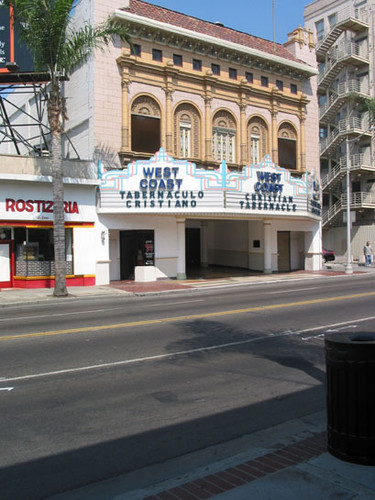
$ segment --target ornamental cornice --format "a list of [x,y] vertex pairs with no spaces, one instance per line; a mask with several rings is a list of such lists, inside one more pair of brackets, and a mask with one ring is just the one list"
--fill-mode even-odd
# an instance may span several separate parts
[[299,80],[303,80],[316,73],[316,70],[305,64],[287,60],[280,57],[269,54],[237,44],[206,35],[204,35],[163,23],[154,21],[122,11],[116,11],[116,16],[124,20],[126,28],[133,39],[137,38],[142,40],[154,42],[174,48],[190,51],[199,55],[217,58],[223,61],[235,63],[245,67],[248,66],[254,69],[265,71]]

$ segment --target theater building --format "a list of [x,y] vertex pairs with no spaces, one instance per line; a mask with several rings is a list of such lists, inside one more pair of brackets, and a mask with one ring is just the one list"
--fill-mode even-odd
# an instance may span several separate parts
[[[65,157],[73,158],[77,152],[79,157],[93,162],[98,166],[97,192],[91,189],[90,216],[83,213],[67,213],[67,221],[85,224],[93,222],[92,239],[88,238],[79,250],[74,244],[75,260],[78,264],[82,251],[90,263],[81,275],[93,276],[96,284],[135,277],[135,268],[145,268],[148,276],[186,278],[192,266],[228,266],[268,273],[304,269],[319,269],[321,265],[321,215],[319,179],[319,136],[315,76],[317,72],[312,33],[299,28],[290,34],[287,42],[283,45],[242,33],[218,23],[212,23],[138,0],[81,0],[75,7],[72,19],[73,24],[99,23],[110,14],[126,25],[133,40],[133,50],[117,42],[103,53],[99,51],[63,84],[69,119],[66,123]],[[22,196],[14,192],[8,206],[23,209],[22,198],[25,202],[24,216],[30,217],[29,207],[38,208],[36,195]],[[67,202],[79,201],[67,189]],[[76,227],[77,234],[90,229]],[[15,215],[10,207],[8,217]]]

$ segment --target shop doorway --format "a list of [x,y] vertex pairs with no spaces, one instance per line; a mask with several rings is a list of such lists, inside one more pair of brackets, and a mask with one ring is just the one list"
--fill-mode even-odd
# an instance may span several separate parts
[[120,279],[125,280],[134,279],[134,270],[136,266],[154,265],[154,230],[130,230],[128,231],[120,231]]
[[185,228],[185,252],[186,266],[191,268],[192,267],[199,267],[201,264],[201,241],[200,228]]
[[278,272],[289,272],[291,269],[290,246],[290,231],[277,231],[277,239],[278,261]]
[[13,272],[12,267],[13,269],[12,256],[12,242],[6,242],[0,241],[0,288],[7,288],[12,287],[13,276]]

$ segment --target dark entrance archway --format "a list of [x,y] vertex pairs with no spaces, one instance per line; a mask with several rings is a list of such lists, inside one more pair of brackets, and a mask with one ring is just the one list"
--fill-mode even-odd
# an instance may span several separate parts
[[129,230],[127,231],[120,231],[120,272],[121,280],[125,280],[134,279],[134,272],[135,266],[154,265],[154,230]]

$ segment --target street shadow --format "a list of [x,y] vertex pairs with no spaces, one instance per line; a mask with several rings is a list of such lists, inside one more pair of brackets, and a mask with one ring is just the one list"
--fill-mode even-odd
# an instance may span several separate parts
[[269,428],[286,421],[320,411],[324,408],[324,386],[317,386],[308,389],[286,395],[281,398],[275,397],[263,402],[247,405],[201,418],[192,417],[187,421],[179,424],[166,426],[158,429],[61,453],[56,455],[6,467],[0,469],[0,496],[2,500],[33,500],[42,499],[136,470],[221,443],[264,429]]
[[[255,358],[266,359],[285,368],[279,375],[287,380],[287,368],[298,370],[317,380],[318,384],[303,382],[303,387],[299,391],[297,385],[289,392],[250,404],[243,400],[236,407],[229,410],[218,410],[207,416],[197,418],[194,414],[187,415],[183,422],[171,425],[164,425],[152,430],[67,451],[51,456],[0,468],[0,499],[5,500],[23,499],[28,500],[42,499],[133,471],[237,438],[264,429],[323,410],[325,406],[324,372],[315,365],[322,363],[323,356],[322,349],[318,346],[304,344],[291,337],[269,337],[264,341],[264,332],[249,332],[235,326],[207,320],[196,320],[179,324],[184,338],[170,343],[168,349],[170,353],[178,351],[187,353],[163,361],[171,364],[180,365],[197,362],[213,370],[219,370],[223,363],[215,364],[215,357],[211,353],[227,354],[233,353],[237,354],[238,366],[227,367],[232,370],[249,370],[249,378],[254,375],[251,371],[251,360]],[[177,401],[164,387],[151,395],[163,404],[173,404]],[[258,377],[266,376],[269,366],[265,366]],[[214,350],[209,350],[213,345],[220,346]]]
[[[205,348],[209,349],[213,346],[218,346],[216,351],[235,352],[241,354],[248,354],[277,363],[281,366],[301,371],[323,384],[325,383],[325,372],[315,365],[324,363],[324,350],[319,346],[303,343],[295,337],[291,336],[266,335],[262,332],[252,331],[250,335],[248,330],[244,330],[235,326],[205,319],[183,323],[184,339],[169,344],[168,348],[169,352],[197,350],[188,357],[202,358],[206,356]],[[183,363],[183,358],[179,358],[172,362]]]

